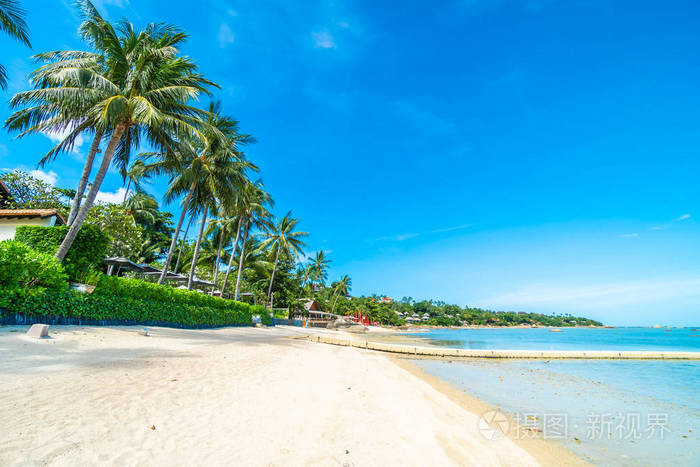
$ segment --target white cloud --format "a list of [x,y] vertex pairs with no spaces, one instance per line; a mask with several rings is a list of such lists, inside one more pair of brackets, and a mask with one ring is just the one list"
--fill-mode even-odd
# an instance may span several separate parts
[[637,233],[630,233],[626,234],[622,234],[617,237],[624,238],[635,238],[639,236],[639,234]]
[[333,36],[327,31],[322,31],[318,32],[312,32],[312,38],[314,42],[314,48],[321,48],[326,49],[335,48],[336,46]]
[[224,48],[234,43],[235,39],[234,33],[226,22],[222,22],[219,29],[218,35],[219,47]]
[[57,173],[53,171],[48,171],[48,172],[38,169],[27,171],[30,175],[51,185],[55,185],[58,179]]
[[[44,136],[48,137],[54,144],[58,144],[71,132],[67,129],[60,132],[43,132]],[[82,134],[79,134],[76,138],[71,153],[75,155],[80,155],[80,149],[85,142]]]
[[686,220],[691,218],[691,214],[687,213],[680,216],[681,217],[676,218],[677,221],[681,221]]
[[373,241],[399,241],[399,242],[407,240],[418,236],[420,234],[418,233],[407,233],[398,235],[394,236],[390,236],[377,238]]
[[665,228],[662,226],[652,226],[651,229],[652,230],[659,231],[657,230],[662,230]]
[[681,297],[691,297],[700,295],[700,277],[688,277],[684,278],[658,278],[616,283],[587,285],[535,284],[526,286],[516,291],[478,301],[478,305],[501,308],[520,307],[572,306],[578,309],[591,309],[629,305],[674,299]]
[[108,203],[113,203],[117,204],[123,202],[125,193],[127,188],[122,187],[113,192],[105,192],[99,191],[96,197],[96,201]]
[[460,225],[451,227],[435,229],[430,232],[434,233],[439,233],[450,232],[465,229],[469,227],[473,226],[473,224],[462,224],[464,225]]

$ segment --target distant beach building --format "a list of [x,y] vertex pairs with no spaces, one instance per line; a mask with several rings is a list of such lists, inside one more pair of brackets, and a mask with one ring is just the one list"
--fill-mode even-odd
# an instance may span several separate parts
[[29,225],[30,226],[46,226],[65,225],[65,221],[56,209],[0,209],[0,241],[14,238],[16,229],[21,226]]
[[0,180],[0,208],[7,207],[12,200],[12,197],[10,192],[8,188],[2,180]]
[[381,302],[382,303],[393,303],[393,300],[389,297],[382,297]]

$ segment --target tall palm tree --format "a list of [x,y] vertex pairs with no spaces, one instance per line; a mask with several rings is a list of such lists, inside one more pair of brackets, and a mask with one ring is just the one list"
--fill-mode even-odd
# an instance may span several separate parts
[[122,178],[127,182],[123,200],[123,204],[126,203],[132,183],[134,185],[134,189],[138,192],[143,189],[142,184],[144,181],[150,178],[150,174],[148,167],[144,158],[137,158],[131,165],[129,169],[121,172]]
[[334,294],[336,295],[333,304],[331,313],[333,313],[338,299],[341,295],[346,296],[351,289],[352,281],[348,274],[341,277],[340,281],[336,284]]
[[[28,27],[24,18],[26,13],[17,0],[0,0],[0,30],[31,48]],[[5,89],[7,85],[7,78],[6,69],[0,64],[0,89]]]
[[[95,36],[107,52],[107,66],[110,71],[106,73],[90,64],[62,70],[49,76],[38,89],[22,93],[13,99],[13,104],[31,105],[38,104],[55,110],[61,125],[67,125],[64,117],[76,114],[75,109],[85,110],[85,126],[108,133],[108,142],[99,168],[88,193],[55,256],[62,261],[74,240],[100,188],[105,175],[117,150],[122,154],[138,139],[133,135],[143,135],[149,143],[164,150],[172,148],[176,137],[201,138],[199,118],[204,112],[187,104],[189,101],[206,92],[212,83],[201,76],[191,59],[180,57],[175,46],[187,37],[172,26],[150,25],[142,31],[135,31],[129,22],[122,21],[118,30],[101,19],[88,26],[98,28],[101,32]],[[50,127],[50,122],[43,122],[45,126]],[[44,119],[51,119],[49,113]]]
[[[30,82],[37,88],[63,88],[73,90],[76,98],[67,106],[63,94],[48,96],[53,98],[38,100],[36,96],[20,93],[11,100],[13,107],[27,106],[13,113],[5,124],[8,129],[21,131],[20,136],[40,132],[65,135],[38,163],[41,167],[60,153],[72,150],[77,139],[85,131],[94,135],[72,203],[67,225],[72,225],[80,207],[90,176],[95,156],[107,130],[99,119],[91,116],[90,109],[99,103],[102,97],[100,93],[80,93],[80,89],[89,85],[96,75],[105,77],[115,83],[123,81],[128,74],[124,72],[126,64],[125,56],[136,55],[143,44],[150,41],[154,55],[160,54],[164,56],[173,53],[174,48],[186,38],[184,34],[167,25],[149,25],[140,35],[138,40],[125,41],[119,45],[119,38],[112,25],[105,21],[89,0],[78,0],[77,3],[83,18],[79,31],[82,38],[95,52],[67,50],[49,52],[36,55],[33,59],[45,64],[30,74]],[[128,163],[128,144],[118,145],[117,154],[120,166],[126,167]],[[130,30],[128,23],[123,23],[124,30]],[[127,134],[133,134],[136,130],[132,127]]]
[[[260,179],[255,182],[250,182],[244,185],[240,191],[237,200],[237,204],[243,223],[243,235],[241,239],[241,243],[239,255],[239,262],[236,277],[236,284],[234,294],[234,299],[238,301],[240,290],[240,286],[247,242],[251,230],[266,230],[271,228],[270,220],[271,215],[267,208],[273,206],[274,202],[269,194],[265,191],[264,186]],[[228,279],[228,275],[231,269],[231,262],[229,262],[229,266],[221,289],[223,294]]]
[[144,192],[140,192],[125,200],[122,205],[127,213],[133,217],[136,222],[143,224],[149,224],[155,222],[159,213],[159,207],[157,201],[151,196]]
[[[192,203],[190,200],[190,205],[183,207],[183,212],[184,210],[186,216],[189,211],[189,220],[183,236],[182,240],[180,240],[180,247],[178,250],[178,254],[175,265],[172,271],[176,273],[180,270],[179,266],[183,251],[187,245],[187,238],[189,230],[191,226],[197,215],[197,203]],[[177,242],[179,235],[179,231],[177,235],[173,234],[173,236]]]
[[290,211],[280,220],[274,225],[270,232],[266,234],[266,238],[263,244],[264,247],[276,251],[274,264],[267,293],[268,302],[272,304],[272,288],[277,267],[279,262],[280,254],[283,251],[293,257],[295,257],[302,252],[302,250],[306,245],[302,240],[303,237],[308,236],[308,232],[298,231],[294,231],[300,219],[293,218]]
[[[214,285],[211,292],[213,294],[217,286],[220,263],[223,249],[224,241],[231,238],[231,234],[234,230],[238,231],[237,236],[240,232],[239,228],[241,224],[241,217],[226,217],[229,210],[225,205],[221,205],[218,214],[218,218],[210,221],[209,226],[205,234],[206,236],[211,235],[213,239],[218,245],[213,263]],[[233,250],[235,250],[236,239]],[[232,251],[232,255],[236,251]]]
[[323,250],[317,252],[316,256],[312,260],[311,264],[309,266],[309,275],[311,280],[315,282],[319,286],[323,286],[327,277],[327,272],[330,261],[325,254]]
[[238,149],[238,145],[254,141],[251,136],[239,133],[237,121],[218,114],[219,110],[218,104],[210,104],[209,109],[204,116],[203,139],[184,140],[172,151],[161,154],[161,160],[150,165],[150,171],[171,176],[170,184],[165,197],[166,201],[171,201],[185,194],[182,212],[175,231],[158,283],[162,283],[167,273],[183,221],[190,206],[193,195],[198,188],[207,185],[207,189],[213,197],[217,191],[221,200],[233,198],[235,189],[245,181],[245,171],[249,169],[258,170],[255,166],[244,160],[242,152]]

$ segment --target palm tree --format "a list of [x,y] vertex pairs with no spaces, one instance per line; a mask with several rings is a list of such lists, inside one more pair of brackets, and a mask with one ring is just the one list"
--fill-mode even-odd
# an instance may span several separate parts
[[[31,48],[28,27],[24,18],[26,12],[16,0],[0,0],[0,30]],[[7,85],[7,78],[6,69],[0,64],[0,89],[5,89]]]
[[308,232],[298,231],[294,230],[299,222],[299,219],[291,218],[291,210],[279,221],[274,225],[270,232],[266,233],[266,239],[263,243],[263,247],[276,250],[274,263],[267,295],[269,303],[272,303],[272,287],[281,252],[283,251],[293,257],[295,257],[302,252],[302,248],[307,245],[300,239],[308,235]]
[[124,201],[122,205],[127,213],[133,217],[135,221],[141,224],[149,224],[155,222],[159,213],[159,207],[157,201],[151,196],[143,192],[139,192]]
[[[71,151],[78,137],[84,132],[95,133],[84,166],[80,181],[74,195],[67,224],[72,225],[80,207],[89,179],[95,157],[106,130],[100,120],[90,115],[90,109],[96,105],[102,96],[98,93],[79,92],[97,76],[103,76],[115,82],[123,81],[127,75],[124,71],[125,56],[137,54],[141,45],[150,39],[155,54],[172,55],[173,48],[187,36],[166,25],[149,25],[138,41],[132,40],[119,45],[119,38],[110,24],[105,21],[89,0],[77,0],[83,20],[79,30],[81,38],[97,52],[89,52],[65,50],[44,53],[34,56],[34,60],[45,63],[30,75],[30,81],[37,88],[54,89],[60,87],[74,91],[74,99],[67,106],[63,94],[49,95],[48,99],[38,100],[33,94],[20,93],[11,100],[13,107],[29,106],[13,113],[4,125],[9,129],[21,131],[20,136],[40,132],[59,134],[66,133],[63,139],[44,156],[38,164],[42,166],[62,152]],[[131,144],[122,145],[118,146],[117,156],[123,169],[128,165],[128,151],[123,150]],[[135,133],[133,127],[127,134]],[[128,31],[128,23],[123,23]]]
[[351,278],[347,274],[341,277],[340,281],[336,284],[334,294],[336,294],[332,308],[331,314],[333,313],[338,299],[341,295],[346,296],[349,292],[351,288],[352,282]]
[[[177,273],[179,270],[180,261],[182,254],[184,248],[185,248],[187,236],[192,223],[194,219],[194,215],[190,215],[190,218],[184,233],[183,239],[180,242],[180,247],[178,251],[178,255],[176,261],[176,263],[173,269],[173,272]],[[177,236],[175,236],[175,237],[177,241]]]
[[[213,239],[218,245],[213,263],[214,285],[211,292],[213,294],[217,286],[220,262],[222,254],[224,241],[226,239],[230,239],[235,226],[237,233],[237,238],[240,232],[241,218],[231,217],[227,217],[227,206],[221,204],[219,212],[219,216],[216,220],[211,220],[205,236],[212,235]],[[235,251],[237,239],[234,241],[231,256]]]
[[[255,166],[244,160],[243,155],[238,149],[238,144],[246,144],[254,141],[251,136],[239,133],[237,121],[219,114],[219,104],[212,103],[204,116],[203,138],[196,140],[184,140],[172,151],[161,154],[161,160],[150,165],[149,170],[159,174],[170,174],[171,178],[169,187],[165,197],[166,201],[171,201],[186,193],[182,210],[158,283],[162,283],[165,278],[186,213],[190,207],[192,198],[196,190],[201,187],[209,191],[209,199],[213,202],[213,196],[217,196],[221,199],[233,199],[236,188],[242,185],[246,179],[245,174],[246,169],[258,170]],[[198,206],[203,207],[202,202]]]
[[[240,290],[240,286],[247,242],[250,232],[255,229],[264,230],[271,228],[270,220],[271,215],[267,208],[273,206],[274,202],[269,194],[265,191],[264,186],[261,180],[257,180],[255,183],[250,182],[244,185],[240,191],[237,200],[237,208],[243,221],[243,233],[239,255],[239,263],[236,278],[236,284],[234,294],[234,299],[238,301]],[[229,262],[229,266],[221,289],[223,295],[231,267],[231,262]]]
[[318,251],[308,268],[309,272],[310,279],[320,286],[324,285],[327,278],[327,270],[331,261],[326,257],[325,252],[321,250],[322,251]]
[[121,173],[123,180],[127,182],[126,189],[124,195],[123,204],[126,203],[131,186],[133,184],[136,191],[138,192],[142,190],[142,182],[150,178],[150,173],[147,165],[144,159],[140,157],[135,160],[127,171],[122,171]]
[[[190,59],[178,57],[175,46],[183,41],[186,35],[167,25],[150,25],[142,31],[135,31],[128,21],[122,21],[118,31],[98,15],[93,22],[86,21],[82,27],[100,30],[94,37],[107,52],[107,73],[94,66],[94,61],[48,75],[39,88],[14,97],[13,104],[43,105],[58,115],[58,124],[65,126],[68,117],[75,117],[79,111],[85,110],[84,128],[102,129],[108,136],[108,143],[99,168],[88,193],[55,256],[61,261],[65,257],[94,201],[115,153],[128,154],[129,148],[139,142],[140,135],[144,135],[147,142],[163,150],[171,150],[175,137],[201,138],[199,118],[204,112],[187,104],[213,84],[201,76]],[[34,115],[42,126],[51,128],[50,114],[42,115],[38,109]],[[82,4],[92,6],[89,1],[83,0]],[[71,134],[82,129],[76,126]]]

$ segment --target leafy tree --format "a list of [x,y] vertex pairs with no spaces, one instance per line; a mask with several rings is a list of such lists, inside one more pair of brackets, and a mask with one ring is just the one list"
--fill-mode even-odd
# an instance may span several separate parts
[[125,257],[134,261],[139,261],[139,255],[143,241],[143,230],[136,222],[133,215],[120,204],[106,203],[97,203],[90,211],[84,223],[98,226],[101,230],[109,233],[111,240],[107,252],[107,256],[114,256]]
[[66,198],[63,190],[57,188],[25,172],[18,170],[13,171],[0,174],[0,178],[9,190],[12,199],[5,204],[8,209],[57,209],[64,216],[67,212]]

